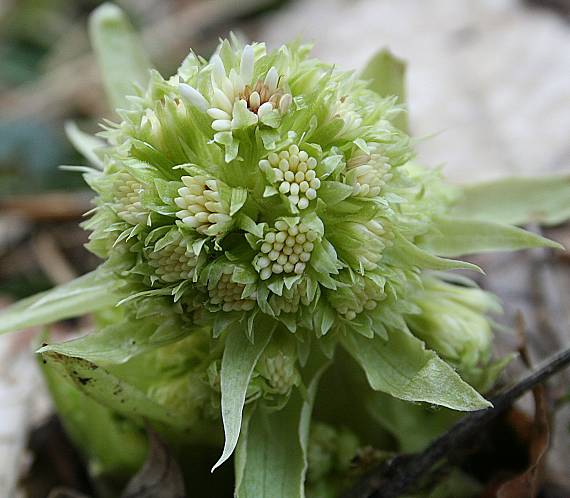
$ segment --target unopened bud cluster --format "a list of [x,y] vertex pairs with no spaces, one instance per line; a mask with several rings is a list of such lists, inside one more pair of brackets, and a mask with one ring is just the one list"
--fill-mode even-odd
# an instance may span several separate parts
[[177,217],[181,219],[184,224],[196,230],[198,233],[206,235],[218,235],[224,232],[226,225],[232,221],[227,204],[221,198],[217,180],[201,176],[183,176],[181,179],[185,186],[180,188],[177,193],[181,196],[175,199],[176,205],[182,209],[176,213]]
[[278,394],[287,394],[291,388],[296,379],[295,362],[293,361],[281,352],[265,359],[265,376],[271,388]]
[[330,301],[336,312],[344,318],[350,321],[356,319],[359,315],[365,311],[372,311],[376,309],[381,301],[383,301],[386,297],[382,290],[375,285],[367,278],[358,278],[356,281],[351,283],[350,287],[342,289],[340,293],[331,297]]
[[120,218],[129,223],[134,225],[141,224],[145,224],[148,216],[148,211],[142,206],[141,199],[141,195],[144,190],[142,184],[126,171],[121,171],[117,176],[114,187],[115,197],[117,204],[117,213]]
[[321,185],[321,181],[317,176],[315,169],[317,165],[317,160],[313,157],[309,156],[306,151],[301,151],[297,145],[291,145],[288,150],[284,150],[278,153],[273,153],[269,154],[268,158],[260,161],[260,167],[263,169],[272,168],[276,180],[278,184],[278,189],[280,193],[288,197],[291,204],[302,210],[308,208],[310,201],[317,199],[317,191]]
[[272,274],[293,273],[300,275],[305,271],[306,265],[309,261],[314,247],[314,242],[318,239],[318,234],[310,230],[308,226],[301,222],[291,226],[285,221],[279,219],[275,224],[275,229],[266,233],[260,248],[260,254],[257,259],[256,264],[262,280],[270,278]]
[[353,195],[365,197],[376,197],[380,195],[382,188],[392,177],[390,170],[390,166],[382,156],[376,153],[368,154],[362,151],[358,151],[347,163],[347,172],[346,174],[347,180],[353,187]]
[[187,242],[180,233],[174,241],[158,250],[153,251],[148,254],[149,263],[155,270],[156,276],[165,283],[171,283],[186,280],[191,280],[194,275],[197,261],[196,255],[192,251]]
[[224,312],[235,311],[249,311],[253,309],[256,303],[254,298],[250,297],[244,298],[243,293],[245,289],[245,285],[232,280],[233,269],[228,267],[223,270],[221,277],[215,285],[208,289],[209,297],[209,301],[212,305],[219,306]]

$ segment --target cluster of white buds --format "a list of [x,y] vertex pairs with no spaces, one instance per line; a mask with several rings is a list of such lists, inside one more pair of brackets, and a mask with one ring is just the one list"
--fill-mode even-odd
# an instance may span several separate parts
[[177,237],[167,245],[158,250],[153,251],[148,253],[149,263],[155,270],[155,274],[165,283],[171,283],[183,280],[190,280],[194,275],[197,262],[197,258],[187,240],[184,239],[183,235],[178,232]]
[[340,98],[333,107],[332,118],[339,118],[343,120],[343,125],[337,133],[336,137],[346,137],[355,135],[362,125],[363,120],[359,113],[356,111],[356,107],[352,101],[346,96]]
[[270,305],[276,315],[283,313],[295,313],[298,311],[300,304],[309,305],[310,301],[307,297],[306,279],[301,279],[293,285],[290,289],[284,288],[282,295],[273,295],[270,299]]
[[267,159],[261,160],[259,164],[262,169],[272,168],[276,179],[279,184],[278,190],[282,194],[287,196],[292,205],[296,206],[301,210],[306,209],[309,205],[310,201],[316,199],[321,182],[316,173],[317,160],[313,157],[309,156],[305,151],[300,150],[297,145],[291,145],[288,150],[284,150],[278,153],[270,153]]
[[383,300],[385,296],[378,288],[370,283],[367,279],[363,279],[364,281],[361,286],[356,285],[352,286],[351,291],[354,297],[353,299],[340,299],[330,300],[336,311],[346,319],[351,320],[355,319],[358,315],[364,311],[372,311],[378,306],[379,302]]
[[381,221],[377,219],[372,219],[363,223],[353,222],[347,222],[345,226],[353,241],[360,241],[361,243],[358,248],[352,254],[347,256],[347,258],[355,257],[360,267],[365,270],[370,271],[375,269],[382,258],[384,249],[393,245],[393,241],[394,235],[391,231],[387,230]]
[[218,182],[214,179],[202,176],[183,176],[181,179],[185,186],[180,188],[178,192],[180,196],[175,199],[176,205],[182,209],[176,213],[177,217],[181,219],[184,224],[194,229],[199,233],[205,235],[219,235],[223,233],[228,225],[233,220],[229,214],[229,206],[222,199],[219,191]]
[[229,266],[223,270],[221,277],[215,285],[208,289],[210,303],[217,306],[219,305],[223,311],[227,312],[232,311],[249,311],[253,309],[256,303],[254,296],[242,297],[245,288],[245,284],[237,283],[232,280],[233,269]]
[[263,80],[259,80],[253,83],[254,59],[254,50],[252,46],[248,45],[243,48],[239,71],[231,69],[228,76],[223,62],[219,55],[214,55],[211,60],[212,70],[212,95],[210,104],[199,91],[187,84],[180,84],[180,92],[196,106],[206,111],[213,120],[212,127],[215,131],[230,131],[238,126],[234,114],[234,106],[235,102],[241,102],[245,109],[251,113],[251,118],[254,124],[259,120],[263,121],[264,116],[275,110],[282,115],[287,112],[292,102],[292,96],[279,87],[280,80],[279,75],[275,67],[271,67]]
[[374,152],[370,154],[360,150],[358,150],[347,163],[347,171],[346,176],[348,183],[353,186],[353,196],[374,197],[379,196],[383,187],[392,177],[390,170],[390,166],[382,155]]
[[300,275],[304,272],[314,247],[314,242],[319,235],[302,222],[292,226],[283,220],[278,220],[275,224],[275,229],[266,233],[260,248],[261,252],[256,259],[256,266],[259,270],[261,279],[266,281],[272,274],[293,273]]
[[296,380],[296,376],[295,365],[293,361],[280,351],[278,354],[265,359],[265,375],[270,386],[279,394],[287,394]]
[[143,208],[141,201],[141,195],[144,191],[143,185],[138,181],[128,172],[122,171],[116,175],[114,187],[116,206],[118,216],[127,222],[134,225],[141,224],[145,225],[149,214],[147,210]]

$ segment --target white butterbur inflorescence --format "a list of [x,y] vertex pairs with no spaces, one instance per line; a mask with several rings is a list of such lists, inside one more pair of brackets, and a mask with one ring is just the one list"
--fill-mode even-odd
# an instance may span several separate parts
[[[211,98],[209,102],[197,89],[185,83],[179,86],[181,93],[199,108],[206,111],[213,120],[211,126],[216,132],[224,132],[255,124],[259,122],[273,126],[276,121],[269,116],[283,115],[287,112],[292,102],[292,96],[282,88],[280,78],[276,68],[272,66],[261,80],[254,81],[255,57],[254,48],[250,45],[246,45],[242,51],[239,67],[230,69],[228,73],[221,57],[217,54],[213,56],[210,62],[211,72]],[[247,113],[238,117],[238,113]]]
[[282,273],[289,274],[293,273],[299,275],[303,274],[310,259],[318,234],[301,221],[292,225],[283,220],[278,220],[275,224],[275,228],[267,232],[261,242],[260,253],[256,259],[255,264],[259,271],[261,280],[269,279],[273,274],[278,275]]
[[390,165],[381,154],[374,152],[369,154],[357,148],[357,152],[347,161],[347,171],[346,176],[348,183],[352,185],[354,190],[353,195],[373,198],[379,196],[383,187],[392,177],[390,171]]
[[114,187],[116,207],[117,215],[128,223],[134,225],[145,224],[148,217],[149,211],[143,207],[141,200],[141,195],[144,191],[142,184],[126,171],[122,171],[117,174]]
[[221,235],[232,221],[227,204],[222,197],[219,190],[219,185],[217,179],[200,176],[183,176],[181,179],[185,186],[178,189],[179,196],[175,200],[176,205],[182,209],[175,214],[187,226],[195,229],[198,233],[208,235]]
[[226,312],[233,311],[249,311],[253,309],[255,305],[255,296],[243,297],[246,286],[244,284],[236,282],[232,279],[233,269],[230,267],[225,267],[218,281],[208,287],[209,301],[212,305],[219,306],[221,310]]
[[[120,123],[105,123],[104,145],[89,157],[100,169],[87,169],[86,178],[98,195],[85,227],[91,231],[88,248],[106,260],[99,270],[57,290],[55,298],[35,300],[31,320],[23,321],[21,307],[0,323],[0,332],[16,323],[25,327],[93,311],[110,312],[95,335],[39,351],[58,369],[72,377],[83,363],[105,358],[104,367],[128,363],[130,368],[89,369],[88,376],[105,376],[102,381],[76,384],[89,396],[97,385],[96,400],[130,420],[140,437],[140,420],[150,420],[184,446],[204,437],[207,445],[219,445],[220,419],[210,416],[206,430],[196,430],[187,413],[211,413],[195,406],[221,401],[226,444],[219,465],[237,449],[242,476],[235,496],[274,496],[272,491],[245,488],[266,478],[273,461],[283,461],[282,446],[287,443],[287,460],[279,470],[288,498],[304,497],[308,425],[313,401],[323,398],[316,390],[320,375],[333,386],[343,376],[341,404],[349,402],[364,411],[365,385],[388,396],[466,411],[482,409],[489,405],[457,372],[480,373],[491,359],[492,323],[485,314],[496,309],[487,293],[453,284],[447,270],[478,270],[473,264],[446,258],[473,252],[473,247],[489,250],[557,245],[522,230],[486,219],[472,221],[469,201],[461,207],[461,191],[444,184],[440,173],[413,162],[409,138],[398,121],[397,97],[383,94],[385,70],[398,81],[402,67],[383,57],[376,85],[310,57],[308,47],[297,43],[269,51],[263,44],[244,45],[223,40],[209,61],[190,53],[174,77],[167,79],[146,67],[126,83],[148,81],[147,88],[117,103]],[[110,377],[130,372],[115,382],[128,387],[142,364],[149,368],[128,393],[138,393],[123,409],[113,392],[99,389]],[[169,360],[175,361],[159,372],[162,395],[147,399],[157,388],[144,383]],[[475,205],[487,191],[470,192]],[[348,375],[348,368],[362,368],[365,375]],[[113,71],[120,52],[113,43]],[[144,59],[133,56],[125,70]],[[216,371],[216,381],[199,383]],[[507,214],[526,212],[528,206],[518,207]],[[180,374],[173,384],[168,380],[173,370]],[[104,18],[117,8],[106,4]],[[275,444],[266,445],[268,434],[275,437]],[[192,364],[192,377],[185,376],[187,365]],[[115,441],[108,447],[132,447]],[[480,238],[481,222],[489,236]],[[157,354],[169,342],[168,354]],[[260,404],[244,410],[244,403]],[[187,348],[177,349],[188,338]]]
[[266,171],[271,168],[279,193],[286,196],[291,204],[301,210],[306,209],[311,201],[317,199],[317,190],[321,187],[321,182],[316,173],[317,161],[314,157],[308,155],[307,152],[300,150],[297,145],[291,145],[289,148],[278,153],[273,152],[268,155],[267,159],[263,159],[259,163],[261,169]]
[[148,256],[149,263],[155,270],[156,276],[165,283],[172,283],[187,280],[192,280],[197,264],[197,257],[194,253],[190,244],[180,232],[175,232],[177,235],[173,237],[169,244],[157,250],[149,251]]

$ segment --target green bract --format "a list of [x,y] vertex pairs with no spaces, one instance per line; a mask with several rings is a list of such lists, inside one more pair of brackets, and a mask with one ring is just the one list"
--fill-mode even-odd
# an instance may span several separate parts
[[[490,405],[455,369],[472,380],[491,365],[492,323],[486,314],[499,308],[493,297],[442,271],[479,269],[471,263],[446,258],[477,251],[558,245],[505,223],[524,221],[524,209],[509,205],[506,219],[475,216],[468,206],[486,206],[485,189],[463,191],[445,184],[439,171],[417,165],[402,119],[402,64],[383,51],[365,71],[366,81],[310,57],[308,46],[293,43],[272,51],[260,43],[244,45],[234,39],[222,41],[209,61],[190,52],[175,75],[166,79],[149,67],[121,11],[107,4],[94,15],[91,28],[107,88],[117,108],[117,120],[105,122],[97,140],[69,126],[70,137],[92,164],[83,175],[98,196],[85,228],[91,233],[87,248],[106,261],[95,272],[47,294],[28,299],[3,315],[2,332],[93,311],[100,317],[94,332],[82,338],[41,348],[54,396],[63,411],[69,404],[55,382],[63,376],[74,382],[75,392],[96,401],[107,425],[113,412],[126,417],[129,429],[119,436],[107,431],[100,437],[131,438],[146,419],[180,449],[196,443],[220,446],[222,425],[226,441],[217,468],[235,452],[237,497],[303,497],[308,462],[315,462],[308,475],[315,490],[322,476],[350,460],[345,453],[358,442],[348,431],[344,447],[327,448],[327,429],[318,425],[307,461],[311,417],[320,378],[343,364],[358,365],[367,380],[366,392],[378,391],[407,402],[423,402],[462,411],[482,409]],[[134,466],[132,459],[109,459],[97,440],[84,449],[100,472],[115,472]],[[537,193],[537,202],[544,198],[542,219],[560,220],[552,211],[561,204]],[[73,435],[98,429],[69,414],[68,426]],[[557,181],[557,199],[569,196]],[[282,492],[264,488],[282,482]],[[523,194],[513,201],[524,204]]]

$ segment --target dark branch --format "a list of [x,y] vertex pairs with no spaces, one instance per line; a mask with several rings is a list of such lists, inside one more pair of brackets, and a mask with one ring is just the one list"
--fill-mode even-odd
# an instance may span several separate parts
[[397,457],[387,463],[380,464],[362,477],[353,488],[343,494],[341,498],[396,498],[404,493],[415,483],[428,472],[443,458],[464,447],[465,442],[477,435],[482,427],[509,408],[517,399],[561,370],[570,365],[570,349],[566,349],[545,362],[543,366],[513,386],[507,389],[492,399],[493,407],[466,415],[447,432],[437,439],[420,454]]

